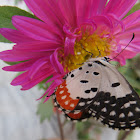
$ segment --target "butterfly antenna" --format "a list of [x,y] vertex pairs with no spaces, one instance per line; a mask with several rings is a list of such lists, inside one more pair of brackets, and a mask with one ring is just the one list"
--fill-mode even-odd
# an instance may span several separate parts
[[[86,50],[83,46],[83,45],[80,46],[87,52],[91,54],[91,59],[93,57],[93,53]],[[97,48],[99,52],[99,54],[96,58],[100,57],[101,55],[101,53],[98,47]]]
[[97,48],[99,52],[99,54],[96,58],[100,57],[101,55],[101,53],[98,47]]
[[81,45],[81,46],[86,52],[91,54],[91,59],[93,57],[93,53],[88,51],[84,48],[82,44]]
[[110,61],[118,57],[129,45],[133,40],[135,38],[135,34],[133,32],[133,35],[130,41],[125,48],[123,48],[121,52],[114,57],[114,58],[108,60]]
[[[128,68],[134,70],[134,68],[132,67],[122,66],[122,68]],[[122,65],[118,64],[114,66],[116,66],[116,68],[118,68]]]

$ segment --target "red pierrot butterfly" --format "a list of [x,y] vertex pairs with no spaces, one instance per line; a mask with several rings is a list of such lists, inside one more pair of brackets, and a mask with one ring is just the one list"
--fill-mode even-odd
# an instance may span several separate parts
[[71,120],[75,121],[79,120],[84,120],[88,118],[93,117],[100,121],[101,123],[105,124],[114,129],[116,128],[125,130],[132,129],[137,128],[135,127],[140,127],[140,98],[128,82],[119,72],[113,65],[109,63],[107,57],[102,57],[98,58],[91,58],[87,61],[80,67],[67,74],[63,83],[57,87],[55,92],[53,96],[56,105],[64,112],[66,117]]

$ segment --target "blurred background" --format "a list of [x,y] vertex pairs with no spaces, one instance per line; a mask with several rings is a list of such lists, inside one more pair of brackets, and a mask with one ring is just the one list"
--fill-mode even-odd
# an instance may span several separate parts
[[[3,71],[1,68],[6,65],[4,62],[0,61],[0,136],[0,140],[59,140],[60,135],[56,112],[53,108],[50,102],[44,104],[40,101],[35,100],[40,97],[44,92],[43,87],[35,87],[27,91],[21,91],[19,87],[14,87],[10,85],[10,83],[16,74],[15,75],[12,73]],[[120,137],[124,135],[124,139],[129,140],[140,140],[140,129],[128,133],[128,134],[123,131],[119,132],[120,131],[110,129],[103,126],[97,123],[92,120],[87,121],[89,122],[75,124],[70,122],[66,122],[64,116],[60,115],[63,125],[64,135],[67,140],[87,140],[92,138],[92,140],[124,140]],[[129,60],[127,63],[127,68],[119,68],[119,69],[137,91],[140,94],[140,56],[136,56],[133,60]],[[28,10],[25,4],[22,0],[0,0],[0,6],[6,5],[15,6],[15,5],[23,9]],[[12,48],[13,44],[4,43],[0,43],[0,51]],[[128,136],[126,139],[125,135]],[[133,69],[129,68],[132,67]],[[54,113],[51,112],[54,111]]]

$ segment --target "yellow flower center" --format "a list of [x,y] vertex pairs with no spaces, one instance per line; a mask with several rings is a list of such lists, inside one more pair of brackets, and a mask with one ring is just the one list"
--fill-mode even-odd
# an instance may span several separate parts
[[[110,55],[111,51],[111,45],[112,37],[101,37],[101,34],[100,36],[96,33],[90,35],[87,33],[85,33],[81,36],[83,37],[79,40],[76,40],[75,42],[74,49],[74,53],[75,55],[70,54],[63,59],[61,57],[60,60],[64,67],[65,71],[67,70],[70,71],[75,69],[79,67],[88,59],[92,57],[91,56],[94,58],[97,57],[102,57]],[[93,54],[93,57],[92,55]]]

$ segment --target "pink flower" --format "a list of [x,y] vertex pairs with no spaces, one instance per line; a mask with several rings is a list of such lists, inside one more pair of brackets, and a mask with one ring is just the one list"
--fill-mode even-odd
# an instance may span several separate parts
[[[25,2],[29,8],[40,20],[34,19],[28,17],[20,16],[15,16],[12,18],[12,22],[16,29],[1,28],[0,32],[4,37],[13,42],[16,43],[12,50],[4,51],[0,53],[0,59],[10,62],[19,62],[18,64],[11,66],[4,67],[3,70],[9,71],[20,72],[24,72],[13,80],[11,84],[15,86],[20,85],[22,86],[22,90],[28,90],[48,77],[53,76],[46,82],[53,82],[44,94],[43,96],[48,93],[48,96],[52,94],[57,86],[63,82],[63,77],[67,72],[73,70],[79,66],[76,64],[80,64],[87,60],[91,56],[84,50],[86,50],[93,53],[93,57],[99,56],[99,51],[101,52],[101,56],[108,56],[112,58],[118,54],[128,43],[131,39],[134,32],[135,38],[130,44],[116,59],[118,61],[124,66],[126,60],[133,57],[140,52],[140,43],[139,39],[140,35],[140,11],[136,11],[136,12],[123,19],[123,18],[136,2],[138,0],[110,0],[107,4],[107,0],[25,0]],[[48,98],[46,96],[45,102]],[[86,48],[84,49],[82,47]]]

